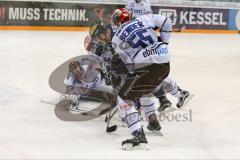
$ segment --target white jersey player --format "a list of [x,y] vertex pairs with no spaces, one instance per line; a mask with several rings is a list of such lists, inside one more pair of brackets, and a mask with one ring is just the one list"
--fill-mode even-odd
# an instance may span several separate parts
[[[95,89],[95,93],[99,91],[99,93],[104,91],[108,92],[112,92],[112,88],[108,88],[104,85],[104,81],[102,78],[102,68],[101,64],[99,60],[96,56],[92,55],[88,55],[84,56],[81,56],[76,58],[72,61],[69,64],[69,68],[67,76],[64,81],[65,86],[66,84],[67,90],[67,94],[71,95],[72,99],[72,100],[75,104],[73,107],[72,105],[69,112],[77,114],[81,112],[81,107],[77,104],[79,104],[79,100],[81,97],[90,98],[94,99],[95,94],[93,97],[91,90],[91,89]],[[95,97],[96,98],[102,97],[100,93],[98,96],[99,97]]]
[[[147,143],[143,130],[141,128],[140,121],[136,111],[131,103],[126,102],[126,100],[137,98],[139,98],[141,94],[137,95],[137,89],[143,88],[139,92],[147,92],[152,86],[152,90],[157,84],[151,79],[157,78],[154,76],[160,76],[160,79],[166,81],[159,87],[163,95],[166,90],[172,94],[178,96],[181,94],[179,89],[174,80],[167,76],[169,71],[169,57],[168,44],[172,27],[170,20],[163,16],[159,15],[147,15],[141,16],[132,21],[128,22],[125,21],[125,16],[126,14],[124,9],[117,9],[113,15],[113,20],[116,25],[121,25],[112,40],[116,52],[120,55],[121,59],[117,64],[116,71],[123,70],[138,74],[138,72],[146,71],[143,76],[138,76],[139,79],[130,80],[126,80],[119,92],[118,104],[121,112],[126,115],[126,120],[131,131],[135,138],[129,140],[123,141],[123,145],[132,143],[132,147],[142,143]],[[152,98],[143,94],[143,95],[139,100],[141,104],[149,122],[148,129],[151,130],[160,130],[161,128],[154,112],[155,110],[155,104]],[[159,39],[153,29],[159,29],[161,33],[161,37]],[[134,91],[133,91],[127,87],[135,87]],[[130,67],[124,69],[125,64]],[[184,102],[183,97],[180,99]],[[133,114],[135,118],[131,118]],[[155,74],[151,74],[152,71]],[[157,68],[153,69],[157,66]]]
[[[168,62],[169,60],[168,51],[166,46],[170,39],[170,34],[172,30],[172,25],[169,19],[161,15],[155,14],[148,15],[144,15],[137,18],[132,21],[124,23],[118,30],[112,40],[112,42],[115,46],[115,51],[119,54],[124,57],[123,59],[125,64],[134,64],[153,63],[161,63]],[[160,43],[162,47],[159,49],[164,56],[160,58],[158,57],[152,57],[155,53],[149,52],[154,48],[158,48]],[[159,42],[159,39],[154,29],[160,29],[160,34],[161,42]],[[149,49],[144,52],[138,52],[145,48]],[[137,65],[134,67],[138,67]]]
[[98,42],[94,39],[90,36],[92,35],[86,35],[84,43],[86,51],[88,51],[88,54],[93,55],[94,55],[104,63],[103,68],[105,72],[103,73],[105,73],[103,78],[105,79],[105,84],[107,85],[111,85],[111,82],[110,75],[109,75],[111,63],[112,55],[107,49],[107,47],[102,44]]
[[128,0],[125,8],[131,12],[133,18],[136,18],[140,16],[148,14],[152,14],[152,10],[151,8],[150,1],[148,0]]
[[[152,131],[159,131],[161,127],[155,113],[156,103],[155,105],[153,92],[169,74],[169,65],[170,57],[167,42],[169,42],[170,34],[162,34],[161,36],[162,41],[160,43],[157,35],[154,30],[157,28],[168,32],[165,33],[170,33],[172,29],[171,21],[164,16],[152,14],[141,16],[131,21],[125,22],[122,24],[121,18],[125,18],[121,15],[126,15],[127,11],[123,9],[120,9],[114,12],[113,19],[118,18],[115,22],[119,21],[121,25],[113,37],[112,42],[117,55],[113,58],[112,67],[112,82],[119,95],[118,100],[118,105],[120,112],[124,115],[129,128],[134,138],[126,140],[122,142],[123,147],[130,145],[131,148],[142,144],[146,144],[147,142],[141,123],[141,120],[135,108],[133,101],[139,101],[145,113],[147,119],[149,123],[147,128]],[[122,79],[119,75],[126,75],[126,78]]]
[[[159,109],[157,110],[162,111],[171,106],[171,102],[167,99],[165,93],[170,93],[174,96],[178,98],[177,108],[178,107],[179,108],[183,106],[185,98],[188,96],[189,92],[183,90],[176,84],[175,80],[169,77],[167,77],[164,81],[162,85],[158,87],[158,90],[153,94],[159,99],[160,105]],[[150,26],[149,29],[153,28],[154,30],[159,29],[160,33],[160,37],[157,37],[158,41],[162,41],[166,43],[169,43],[170,38],[172,30],[172,24],[168,18],[164,17],[164,16],[152,14],[154,15],[146,15],[136,18],[136,20],[140,21]],[[114,23],[118,26],[122,25],[118,22],[124,23],[126,19],[122,13],[122,9],[121,8],[115,10],[113,16]],[[151,31],[151,35],[155,35],[155,32]],[[133,52],[135,51],[131,51],[129,52]],[[141,41],[137,42],[140,43]]]
[[98,68],[98,63],[96,63],[96,60],[94,61],[93,62],[94,58],[90,59],[91,58],[78,58],[78,59],[71,61],[69,65],[69,71],[67,76],[64,82],[66,86],[73,86],[71,87],[77,86],[81,88],[83,88],[83,92],[84,92],[84,88],[95,88],[99,86],[102,82],[101,76],[100,72],[95,68]]
[[[159,30],[160,34],[160,37],[157,37],[157,40],[160,41],[164,42],[169,43],[170,38],[172,30],[172,25],[171,20],[167,18],[164,16],[156,14],[147,14],[149,15],[144,15],[137,18],[134,20],[140,21],[144,24],[148,24],[148,27],[146,27],[147,30],[151,29],[151,35],[156,35],[156,31],[155,33],[154,30]],[[124,10],[124,8],[118,8],[120,9],[116,9],[113,14],[113,22],[116,26],[120,26],[121,24],[122,23],[130,20],[131,19],[127,18],[122,14]]]
[[116,28],[116,27],[110,24],[104,25],[106,24],[97,23],[90,27],[89,34],[90,35],[86,36],[84,43],[85,44],[85,48],[88,52],[89,54],[93,54],[102,59],[103,63],[103,66],[106,72],[105,73],[104,77],[106,85],[111,85],[110,71],[111,67],[112,53],[111,41],[114,34],[115,34]]

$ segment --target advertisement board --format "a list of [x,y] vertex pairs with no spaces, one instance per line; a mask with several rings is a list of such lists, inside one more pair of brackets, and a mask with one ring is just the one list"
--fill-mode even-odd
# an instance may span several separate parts
[[42,2],[0,2],[0,25],[9,26],[7,25],[14,26],[66,26],[77,27],[75,26],[81,27],[88,26],[92,23],[96,21],[103,21],[110,22],[111,13],[114,9],[121,6],[109,5],[88,4],[70,3],[64,3]]
[[240,30],[240,10],[232,9],[231,11],[230,9],[229,16],[229,20],[230,18],[229,25],[229,29],[232,30]]
[[184,26],[187,28],[192,29],[222,29],[220,30],[228,29],[228,22],[229,24],[228,14],[229,10],[227,9],[215,9],[203,8],[175,7],[153,7],[154,13],[157,13],[165,16],[171,19],[173,24],[177,28]]
[[[124,7],[124,5],[112,4],[98,4],[76,3],[35,2],[7,1],[0,1],[0,26],[33,26],[58,27],[88,27],[97,21],[101,21],[105,23],[111,23],[111,15],[114,9],[121,7]],[[152,6],[153,13],[163,15],[171,19],[173,24],[173,28],[183,28],[193,30],[240,30],[240,10],[234,9],[205,8],[187,7],[176,7],[156,6]]]

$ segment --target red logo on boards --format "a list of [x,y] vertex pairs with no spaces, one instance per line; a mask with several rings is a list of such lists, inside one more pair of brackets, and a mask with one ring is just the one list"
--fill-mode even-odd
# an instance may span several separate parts
[[5,11],[6,11],[5,7],[1,6],[0,7],[0,20],[4,20],[5,18]]

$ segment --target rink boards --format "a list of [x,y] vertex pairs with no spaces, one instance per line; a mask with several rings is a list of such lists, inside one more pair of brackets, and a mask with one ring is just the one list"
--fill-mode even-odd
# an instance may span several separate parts
[[[121,4],[105,4],[83,3],[72,3],[68,2],[64,3],[56,2],[37,2],[5,1],[0,1],[0,30],[46,30],[69,31],[87,31],[90,25],[97,21],[101,21],[105,23],[110,23],[113,10],[120,7],[125,7]],[[185,7],[165,6],[152,6],[153,13],[163,15],[171,19],[175,29],[182,32],[199,33],[239,33],[240,27],[240,10],[236,9],[216,8]]]

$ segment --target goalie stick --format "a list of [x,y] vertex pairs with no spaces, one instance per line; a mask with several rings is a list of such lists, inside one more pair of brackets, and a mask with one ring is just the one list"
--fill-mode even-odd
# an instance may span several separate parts
[[[68,95],[64,95],[60,97],[60,101],[58,102],[48,101],[44,100],[40,100],[40,102],[47,104],[56,106],[55,109],[55,113],[58,118],[62,120],[69,121],[84,121],[93,119],[105,114],[110,110],[112,110],[115,106],[115,100],[116,98],[112,93],[105,91],[93,89],[89,89],[85,90],[84,95],[82,95],[82,92],[78,92],[80,88],[76,88],[76,89],[70,96]],[[73,104],[73,101],[70,99],[71,95],[80,95],[82,96],[81,97],[81,100],[97,102],[101,102],[98,106],[94,108],[90,108],[84,107],[82,109],[83,112],[80,112],[80,114],[71,114],[69,111],[70,106]]]
[[[82,114],[79,114],[79,116],[84,115],[82,116],[90,114],[88,113],[91,112],[91,115],[96,115],[94,116],[98,117],[108,112],[109,108],[103,109],[102,111],[98,112],[96,112],[88,108],[82,108],[82,111],[85,111],[80,113]],[[52,105],[57,107],[58,103],[62,103],[62,101],[66,101],[70,99],[63,99],[58,102],[44,100],[40,100],[40,102],[45,104]],[[94,100],[96,99],[89,98],[85,98],[87,97],[83,98],[81,97],[82,100],[89,101],[89,100],[92,101],[97,102],[102,102],[98,100],[99,101]]]

